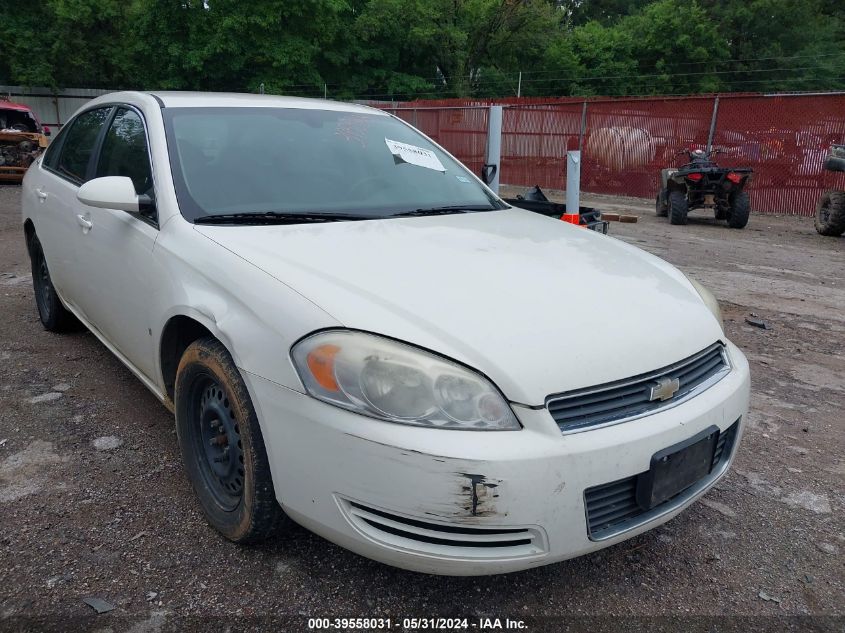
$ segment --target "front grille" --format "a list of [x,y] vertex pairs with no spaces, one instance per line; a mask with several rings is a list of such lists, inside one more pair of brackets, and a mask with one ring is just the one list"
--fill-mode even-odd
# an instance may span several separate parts
[[345,503],[347,516],[358,529],[374,539],[388,544],[418,551],[425,554],[468,557],[477,559],[490,558],[517,557],[542,553],[545,549],[544,539],[538,530],[527,528],[478,527],[456,524],[447,525],[413,519],[366,506],[356,502],[349,501]]
[[730,456],[739,423],[736,422],[719,435],[713,457],[712,468],[710,474],[672,498],[648,510],[639,506],[636,499],[636,492],[638,475],[590,488],[585,491],[585,500],[588,532],[592,540],[601,540],[632,528],[662,513],[666,508],[704,488],[722,472]]
[[[676,404],[681,400],[716,382],[729,372],[729,368],[723,344],[717,343],[699,353],[667,367],[631,378],[594,387],[551,396],[547,400],[547,408],[561,430],[565,432],[612,423],[654,412],[662,408]],[[679,384],[677,392],[667,401],[650,400],[651,389],[660,378],[677,379]]]

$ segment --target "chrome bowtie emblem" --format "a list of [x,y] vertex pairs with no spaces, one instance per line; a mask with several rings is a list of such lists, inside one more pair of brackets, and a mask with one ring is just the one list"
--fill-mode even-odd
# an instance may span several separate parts
[[666,377],[662,377],[655,382],[650,388],[649,396],[649,400],[653,401],[657,400],[664,401],[673,397],[675,393],[679,390],[679,380]]

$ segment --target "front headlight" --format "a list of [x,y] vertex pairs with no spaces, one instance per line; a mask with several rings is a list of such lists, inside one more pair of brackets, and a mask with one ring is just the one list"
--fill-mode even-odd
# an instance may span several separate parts
[[704,303],[718,321],[724,333],[724,326],[723,319],[718,302],[712,293],[697,281],[691,278],[687,277],[690,282],[698,293]]
[[315,334],[297,343],[291,350],[294,365],[308,393],[321,400],[342,408],[387,421],[418,426],[467,430],[518,430],[520,426],[508,404],[495,387],[483,377],[460,365],[414,347],[374,335],[357,332],[336,330]]

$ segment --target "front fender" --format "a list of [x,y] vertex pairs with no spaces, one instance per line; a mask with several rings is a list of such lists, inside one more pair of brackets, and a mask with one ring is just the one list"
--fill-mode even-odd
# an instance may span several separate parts
[[[290,360],[289,349],[295,341],[315,330],[342,325],[338,321],[286,285],[194,230],[190,223],[178,219],[167,224],[156,243],[155,252],[168,276],[161,281],[160,296],[163,305],[155,313],[160,316],[155,326],[154,339],[160,347],[165,326],[172,317],[181,315],[193,318],[205,327],[225,345],[240,369],[297,391],[303,388]],[[163,382],[159,360],[159,380]]]
[[666,189],[670,191],[678,191],[686,193],[688,189],[688,186],[684,174],[678,173],[682,170],[676,169],[667,170],[667,180]]
[[661,170],[661,182],[662,188],[672,191],[686,191],[686,182],[682,175],[678,175],[679,169],[675,168]]

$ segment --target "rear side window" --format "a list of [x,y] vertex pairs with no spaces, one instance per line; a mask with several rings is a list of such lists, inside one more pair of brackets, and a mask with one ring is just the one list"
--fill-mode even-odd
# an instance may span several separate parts
[[138,113],[130,109],[120,108],[106,134],[100,154],[96,177],[111,176],[126,176],[132,180],[137,194],[152,194],[152,177],[144,125]]
[[64,136],[61,130],[58,135],[51,141],[45,153],[42,164],[46,167],[52,170],[56,171],[61,146]]
[[54,166],[47,162],[47,166],[52,168],[61,175],[75,182],[82,183],[86,180],[87,169],[100,132],[111,111],[111,107],[88,111],[78,116],[64,135],[57,164]]

